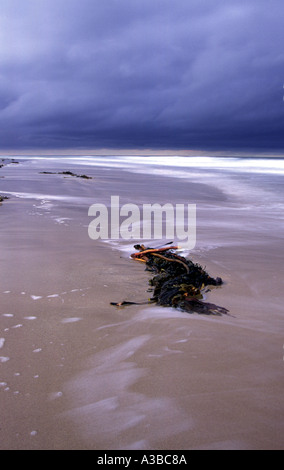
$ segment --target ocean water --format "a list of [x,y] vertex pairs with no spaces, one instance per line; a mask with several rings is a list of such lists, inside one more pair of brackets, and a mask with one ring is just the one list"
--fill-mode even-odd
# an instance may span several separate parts
[[[98,202],[109,205],[111,195],[120,195],[122,203],[137,203],[140,207],[144,203],[170,203],[174,205],[179,202],[195,204],[197,212],[197,250],[211,249],[217,246],[246,243],[250,240],[255,243],[261,243],[261,233],[264,240],[267,235],[282,236],[284,225],[284,159],[279,158],[183,157],[177,156],[173,157],[109,156],[98,157],[90,156],[41,156],[37,157],[21,157],[23,178],[14,182],[15,190],[11,190],[11,182],[8,177],[14,171],[11,164],[6,178],[0,181],[2,194],[15,197],[35,200],[34,211],[38,214],[51,215],[56,223],[71,224],[72,220],[68,208],[78,206],[87,214],[88,208],[94,203]],[[79,179],[71,185],[66,184],[70,178],[66,178],[63,182],[58,179],[58,185],[49,185],[48,175],[41,175],[40,184],[36,183],[37,192],[30,192],[31,185],[39,176],[39,171],[62,171],[67,169],[79,174],[87,173],[95,178],[91,184],[79,185]],[[210,240],[206,235],[206,228],[215,228],[216,235],[210,231]],[[126,241],[121,239],[120,247],[125,250]],[[119,246],[118,240],[113,240],[113,246]],[[116,177],[109,177],[113,172]],[[84,224],[88,224],[87,216]]]
[[[34,170],[34,172],[53,169],[60,171],[68,169],[79,173],[84,171],[95,176],[97,170],[103,170],[107,172],[113,170],[120,170],[129,174],[133,174],[153,176],[169,178],[184,182],[202,184],[215,188],[222,192],[228,203],[237,204],[245,210],[249,210],[252,205],[255,210],[261,210],[272,215],[273,209],[280,218],[283,218],[284,192],[283,178],[284,174],[284,159],[278,158],[271,158],[191,157],[170,156],[166,157],[116,156],[111,157],[79,156],[68,157],[64,156],[29,156],[17,158],[23,165],[27,165],[27,171]],[[10,183],[5,180],[1,180],[1,194],[10,194],[20,198],[28,198],[57,200],[64,200],[73,204],[76,198],[80,203],[80,195],[76,194],[73,196],[68,193],[68,188],[64,186],[65,194],[49,194],[42,191],[49,186],[43,184],[40,192],[36,194],[25,191],[10,191],[5,189]],[[25,180],[18,181],[18,187],[25,186],[30,187],[29,183],[30,175]],[[212,198],[208,205],[213,206],[216,201]],[[25,178],[25,171],[22,176]]]
[[[139,156],[127,157],[111,157],[107,156],[99,157],[93,156],[87,157],[76,156],[72,157],[60,156],[28,156],[18,158],[17,160],[28,163],[30,167],[47,168],[51,167],[58,168],[102,168],[106,170],[116,169],[139,174],[162,176],[209,184],[219,187],[226,193],[246,197],[261,195],[261,190],[268,194],[273,192],[279,195],[279,202],[283,201],[283,190],[284,158],[237,158],[225,157],[221,158],[213,157],[182,157],[178,156],[164,157],[143,157]],[[257,188],[260,192],[256,193]]]

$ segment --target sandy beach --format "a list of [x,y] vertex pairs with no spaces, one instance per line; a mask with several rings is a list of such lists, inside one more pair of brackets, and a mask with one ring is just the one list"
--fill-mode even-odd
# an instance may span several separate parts
[[[6,161],[0,172],[0,195],[8,197],[0,205],[0,368],[1,420],[0,449],[80,449],[251,450],[283,450],[283,387],[284,383],[283,338],[283,177],[282,162],[271,161],[266,168],[262,160],[212,159],[180,160],[172,168],[168,160],[124,158],[16,157],[17,164]],[[197,204],[197,243],[189,255],[192,260],[204,266],[212,276],[220,276],[225,284],[208,292],[208,300],[229,309],[228,315],[214,316],[185,313],[174,309],[147,304],[149,274],[142,265],[129,258],[136,240],[92,240],[87,233],[90,220],[88,210],[92,203],[109,204],[111,195],[119,195],[121,203]],[[109,303],[123,300],[146,303],[117,309]],[[63,170],[88,175],[90,180],[63,174]]]

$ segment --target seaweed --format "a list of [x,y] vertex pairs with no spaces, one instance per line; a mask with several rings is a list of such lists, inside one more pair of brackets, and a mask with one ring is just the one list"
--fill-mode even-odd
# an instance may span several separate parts
[[[153,294],[147,303],[154,303],[161,306],[172,307],[185,312],[212,315],[218,315],[227,314],[229,311],[225,308],[203,300],[206,293],[212,288],[222,286],[223,280],[219,277],[214,278],[210,276],[204,268],[198,264],[193,262],[189,259],[179,255],[175,252],[179,247],[170,247],[166,246],[158,248],[145,247],[144,245],[133,245],[137,252],[131,254],[131,258],[146,264],[146,270],[155,274],[149,281]],[[119,307],[124,305],[135,304],[135,302],[114,302],[110,303]]]
[[57,172],[45,171],[40,172],[40,174],[58,174],[66,176],[71,176],[79,178],[87,179],[91,179],[93,178],[84,174],[80,175],[74,173],[68,170],[68,171]]

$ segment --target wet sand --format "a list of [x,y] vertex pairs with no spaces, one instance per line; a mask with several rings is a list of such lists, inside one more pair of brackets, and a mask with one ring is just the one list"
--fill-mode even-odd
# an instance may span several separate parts
[[[72,165],[45,161],[34,163],[30,161],[1,168],[1,193],[10,196],[0,207],[0,278],[1,374],[0,378],[1,412],[0,449],[7,449],[240,449],[283,449],[283,299],[281,275],[283,242],[277,212],[268,214],[257,206],[254,211],[246,210],[225,192],[221,180],[219,188],[205,180],[201,183],[151,174],[146,178],[141,174],[114,168],[76,166],[76,173],[90,174],[94,179],[84,180],[58,175],[39,175],[40,170],[74,169]],[[88,236],[88,207],[95,202],[107,202],[113,194],[119,194],[122,202],[189,202],[198,204],[197,244],[192,253],[193,260],[203,265],[212,276],[221,276],[226,283],[208,294],[208,300],[229,309],[230,314],[216,317],[185,313],[151,305],[135,305],[117,309],[109,302],[125,300],[142,302],[148,299],[148,274],[141,264],[129,259],[132,243],[121,241],[116,244],[91,240]]]

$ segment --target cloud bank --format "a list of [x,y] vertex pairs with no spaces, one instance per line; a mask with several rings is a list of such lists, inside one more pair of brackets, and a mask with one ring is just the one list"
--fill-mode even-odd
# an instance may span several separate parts
[[0,28],[0,147],[2,151],[13,149],[65,149],[127,148],[229,150],[284,151],[284,75],[283,71],[284,55],[284,4],[279,0],[224,1],[218,0],[73,0],[1,0]]

